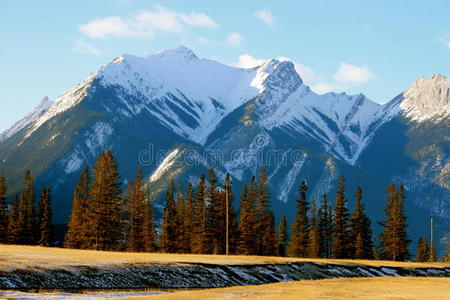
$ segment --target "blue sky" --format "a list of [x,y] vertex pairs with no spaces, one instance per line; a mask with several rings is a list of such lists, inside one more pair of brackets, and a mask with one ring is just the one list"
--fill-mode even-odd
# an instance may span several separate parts
[[389,100],[411,85],[415,79],[437,73],[450,77],[450,0],[409,1],[317,0],[238,1],[176,0],[145,1],[133,0],[99,0],[91,1],[48,0],[44,1],[0,0],[0,132],[31,110],[45,95],[54,100],[65,91],[81,81],[100,66],[125,53],[143,56],[182,44],[190,48],[200,57],[215,59],[227,64],[250,66],[263,59],[284,57],[294,61],[301,76],[316,92],[343,91],[354,94],[362,92],[375,101],[382,103]]

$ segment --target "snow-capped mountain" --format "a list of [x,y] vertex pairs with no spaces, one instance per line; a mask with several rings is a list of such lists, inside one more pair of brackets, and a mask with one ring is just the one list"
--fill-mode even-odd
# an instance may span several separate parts
[[[10,179],[12,193],[19,189],[23,169],[29,168],[37,178],[37,187],[51,185],[55,192],[56,221],[64,222],[69,211],[72,190],[81,169],[87,164],[92,166],[101,150],[111,149],[118,159],[125,185],[140,163],[156,198],[163,188],[168,177],[176,177],[182,183],[195,180],[200,173],[213,166],[221,177],[230,172],[237,188],[261,167],[268,169],[276,213],[291,216],[298,183],[305,178],[310,186],[310,196],[318,201],[323,193],[332,193],[340,173],[348,178],[349,199],[357,184],[363,185],[369,214],[381,219],[384,203],[384,189],[390,182],[405,182],[409,193],[408,209],[417,215],[435,214],[442,217],[443,222],[450,222],[450,116],[450,79],[440,75],[418,79],[410,88],[384,105],[377,104],[363,95],[350,95],[339,93],[316,94],[303,82],[291,61],[269,60],[256,67],[247,69],[228,66],[212,60],[198,58],[191,50],[182,46],[145,57],[123,55],[89,75],[86,80],[68,91],[52,103],[46,98],[28,115],[0,136],[0,167]],[[414,234],[424,234],[423,221],[411,225]]]

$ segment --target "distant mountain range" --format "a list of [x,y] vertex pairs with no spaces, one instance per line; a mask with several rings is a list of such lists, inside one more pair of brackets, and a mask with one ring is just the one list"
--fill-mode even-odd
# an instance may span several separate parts
[[[169,177],[174,177],[181,183],[196,182],[198,175],[213,166],[219,175],[232,174],[236,195],[240,188],[259,167],[267,167],[272,195],[272,204],[277,215],[285,213],[292,218],[299,182],[303,179],[308,181],[310,199],[319,199],[326,192],[332,199],[338,176],[342,174],[347,178],[347,194],[351,204],[356,185],[362,185],[369,216],[382,221],[385,202],[385,188],[390,183],[406,183],[410,234],[415,244],[417,236],[428,235],[429,215],[436,215],[440,224],[450,224],[450,79],[440,75],[417,79],[410,88],[383,105],[375,103],[362,94],[354,95],[339,93],[316,94],[303,82],[290,61],[269,60],[254,68],[245,69],[228,66],[208,59],[200,59],[189,49],[182,46],[143,58],[125,54],[102,67],[53,102],[46,98],[29,114],[0,135],[0,170],[8,176],[11,193],[19,191],[24,169],[30,169],[36,178],[37,187],[52,186],[55,194],[55,222],[65,222],[69,213],[74,185],[84,165],[92,166],[101,150],[110,149],[118,160],[125,185],[134,175],[137,167],[141,164],[155,197],[157,210],[162,211],[161,193]],[[440,244],[450,241],[450,236],[442,227],[436,228]]]

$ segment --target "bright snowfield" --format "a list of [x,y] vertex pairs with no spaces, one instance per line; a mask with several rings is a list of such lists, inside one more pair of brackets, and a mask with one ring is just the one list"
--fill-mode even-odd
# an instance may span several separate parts
[[[180,46],[144,58],[130,55],[123,55],[93,73],[82,83],[71,89],[52,103],[47,99],[25,118],[3,133],[0,137],[0,142],[29,125],[25,138],[29,136],[47,121],[80,103],[90,91],[91,84],[97,80],[103,85],[123,91],[121,110],[113,112],[122,118],[131,118],[145,109],[158,119],[160,123],[179,135],[192,141],[202,144],[225,116],[244,104],[256,98],[256,108],[251,122],[257,122],[261,126],[269,130],[276,128],[294,130],[319,142],[327,153],[352,165],[356,163],[361,152],[369,143],[377,128],[403,111],[408,118],[417,121],[440,118],[450,114],[449,93],[450,79],[437,75],[430,78],[421,78],[400,97],[384,105],[377,104],[361,94],[352,96],[344,93],[330,93],[318,95],[305,85],[290,61],[269,60],[254,68],[245,69],[227,66],[215,61],[199,58],[187,48]],[[437,91],[434,87],[435,83],[440,87]],[[436,106],[445,108],[437,110]]]

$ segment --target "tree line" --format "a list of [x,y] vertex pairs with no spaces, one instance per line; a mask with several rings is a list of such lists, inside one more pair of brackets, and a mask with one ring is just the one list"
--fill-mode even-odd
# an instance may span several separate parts
[[[271,207],[271,197],[269,189],[269,180],[263,168],[244,185],[240,195],[234,195],[230,175],[226,175],[224,182],[220,184],[214,169],[210,169],[208,175],[201,175],[195,187],[191,182],[184,188],[173,180],[168,182],[165,194],[165,206],[161,224],[156,224],[149,191],[151,187],[144,180],[140,168],[126,191],[122,191],[117,162],[110,151],[103,151],[91,171],[87,166],[82,172],[74,190],[71,213],[63,246],[69,248],[114,251],[212,254],[226,254],[228,241],[228,253],[243,255],[282,256],[318,258],[384,259],[401,261],[412,258],[408,250],[407,220],[404,207],[405,197],[404,184],[387,186],[385,220],[378,223],[384,228],[375,244],[370,219],[366,214],[361,186],[357,188],[354,195],[354,211],[349,211],[344,177],[340,176],[333,205],[324,194],[320,202],[309,200],[307,182],[300,182],[296,205],[295,218],[290,227],[284,214],[277,223]],[[42,190],[39,203],[36,203],[33,179],[30,172],[25,171],[23,190],[14,197],[10,206],[6,201],[6,178],[0,175],[0,243],[51,245],[53,228],[51,222],[51,191],[48,187]],[[416,261],[436,261],[436,254],[431,252],[426,240],[420,237]],[[234,207],[233,203],[236,197],[240,198],[238,211]]]

